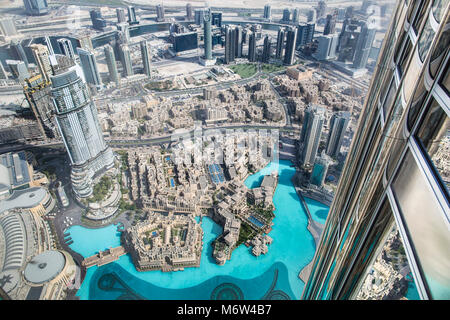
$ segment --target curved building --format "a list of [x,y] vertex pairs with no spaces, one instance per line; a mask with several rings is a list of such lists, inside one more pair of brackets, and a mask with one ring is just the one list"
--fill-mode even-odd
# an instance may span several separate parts
[[71,178],[74,193],[77,197],[82,198],[89,197],[93,191],[93,177],[98,173],[114,166],[114,156],[112,151],[106,144],[103,137],[97,114],[97,110],[91,99],[87,86],[78,75],[75,69],[70,69],[61,73],[51,77],[52,85],[52,92],[56,113],[56,121],[71,162],[72,168]]

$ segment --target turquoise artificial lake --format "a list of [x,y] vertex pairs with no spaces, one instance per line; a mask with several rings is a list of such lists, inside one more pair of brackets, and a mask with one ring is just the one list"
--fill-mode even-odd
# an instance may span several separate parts
[[[252,255],[251,248],[241,245],[233,251],[231,259],[222,266],[217,265],[212,257],[212,241],[222,232],[222,228],[206,216],[201,221],[204,233],[202,257],[200,268],[187,268],[183,271],[171,272],[152,271],[138,272],[135,268],[128,253],[115,262],[101,267],[94,266],[88,269],[86,276],[77,294],[82,300],[147,299],[182,299],[186,300],[231,299],[300,299],[304,284],[298,277],[299,272],[312,260],[315,250],[315,244],[312,236],[307,229],[307,216],[291,181],[295,171],[290,161],[280,160],[279,163],[272,162],[257,173],[248,177],[244,183],[250,188],[258,187],[263,176],[278,170],[279,179],[273,200],[275,207],[274,225],[269,235],[274,239],[267,254],[256,257]],[[117,226],[111,225],[100,229],[90,229],[79,226],[73,226],[68,231],[74,242],[69,246],[75,251],[86,257],[106,248],[118,246],[120,242]],[[311,199],[305,199],[315,220],[324,224],[329,207]]]

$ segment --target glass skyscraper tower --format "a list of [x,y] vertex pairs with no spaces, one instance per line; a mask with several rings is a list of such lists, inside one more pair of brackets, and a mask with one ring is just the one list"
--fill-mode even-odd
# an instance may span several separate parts
[[52,87],[51,93],[53,98],[56,114],[56,121],[71,162],[72,169],[71,176],[71,180],[74,193],[79,198],[85,198],[90,196],[93,191],[93,178],[108,169],[114,167],[114,158],[112,150],[105,143],[99,122],[96,107],[92,101],[87,87],[74,68],[71,68],[51,77]]
[[450,140],[450,114],[449,41],[450,37],[448,1],[406,1],[400,0],[394,10],[390,26],[384,40],[359,122],[324,229],[313,260],[309,277],[303,292],[303,299],[355,299],[361,290],[365,277],[370,271],[375,258],[380,253],[392,227],[398,229],[406,258],[419,295],[421,299],[450,299],[450,226],[449,222]]

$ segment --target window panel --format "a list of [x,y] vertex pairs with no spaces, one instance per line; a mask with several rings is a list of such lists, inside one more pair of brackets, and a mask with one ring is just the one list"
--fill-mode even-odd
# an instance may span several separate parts
[[439,41],[437,41],[437,45],[436,46],[433,50],[431,57],[430,56],[429,70],[432,77],[435,78],[440,65],[444,57],[445,57],[445,53],[450,44],[450,30],[445,30],[440,37]]
[[450,95],[450,84],[449,67],[450,63],[448,63],[445,71],[442,76],[440,83],[441,86],[448,95]]
[[432,9],[433,15],[435,19],[438,23],[440,23],[443,17],[445,12],[445,8],[446,8],[449,2],[449,0],[434,0],[432,5]]
[[415,253],[415,257],[422,274],[422,278],[429,288],[429,293],[433,299],[450,299],[450,275],[448,271],[450,270],[450,233],[448,227],[448,222],[444,219],[442,210],[437,201],[425,178],[410,151],[408,151],[403,161],[399,172],[395,178],[392,188],[400,210],[410,242]]
[[419,56],[422,62],[424,61],[432,43],[433,38],[435,34],[435,33],[429,21],[428,20],[420,36],[418,43],[418,50]]
[[419,10],[414,19],[412,26],[416,34],[417,34],[419,29],[420,29],[421,24],[424,19],[426,15],[428,4],[426,1],[423,1],[420,6],[419,9]]
[[426,152],[435,169],[440,174],[441,183],[444,189],[449,190],[450,178],[450,121],[448,116],[434,98],[432,98],[429,106],[427,109],[417,134],[418,139],[420,144]]

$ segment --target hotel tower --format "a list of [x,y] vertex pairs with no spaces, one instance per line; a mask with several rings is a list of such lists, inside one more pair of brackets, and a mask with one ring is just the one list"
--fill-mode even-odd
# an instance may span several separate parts
[[[450,36],[449,13],[449,1],[406,1],[400,0],[394,9],[389,27],[384,39],[356,131],[326,223],[311,266],[309,277],[302,294],[302,299],[357,299],[367,286],[377,289],[381,278],[375,278],[367,285],[366,278],[385,271],[373,267],[377,257],[384,255],[387,242],[393,248],[389,241],[391,230],[396,230],[405,260],[405,265],[396,272],[414,282],[420,299],[450,299],[450,224],[449,193],[450,171],[450,111],[449,44]],[[390,269],[389,265],[383,264],[384,270]],[[397,259],[386,259],[392,263]]]

